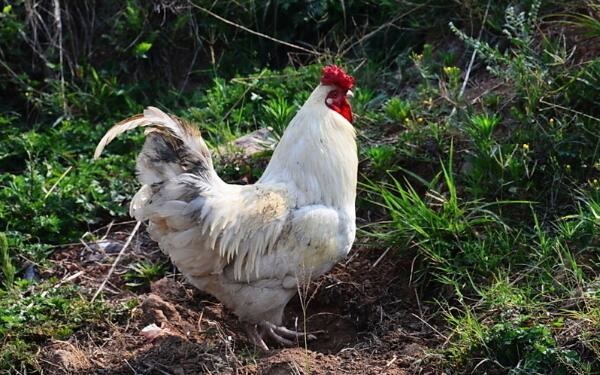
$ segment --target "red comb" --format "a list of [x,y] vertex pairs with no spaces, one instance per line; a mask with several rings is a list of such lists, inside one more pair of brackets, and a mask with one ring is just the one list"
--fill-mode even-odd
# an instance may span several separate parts
[[349,90],[353,87],[354,83],[354,78],[346,73],[346,72],[339,67],[335,65],[328,65],[323,68],[322,73],[321,80],[320,80],[323,85],[335,85],[344,90]]

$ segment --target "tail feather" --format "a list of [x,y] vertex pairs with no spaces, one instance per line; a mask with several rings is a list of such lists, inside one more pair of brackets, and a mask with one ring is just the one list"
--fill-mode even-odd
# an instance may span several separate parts
[[198,130],[179,118],[171,117],[156,107],[147,107],[142,114],[134,116],[115,125],[107,132],[99,143],[94,154],[94,158],[99,158],[104,148],[120,134],[138,127],[145,127],[146,141],[137,162],[137,168],[140,181],[145,184],[152,184],[168,180],[182,173],[192,173],[207,179],[214,173],[211,155]]

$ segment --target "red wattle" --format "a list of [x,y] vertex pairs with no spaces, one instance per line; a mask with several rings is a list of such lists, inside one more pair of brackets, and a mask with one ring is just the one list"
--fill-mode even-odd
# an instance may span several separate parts
[[353,122],[353,117],[352,110],[350,104],[346,101],[344,101],[341,106],[337,111],[339,113],[351,123]]

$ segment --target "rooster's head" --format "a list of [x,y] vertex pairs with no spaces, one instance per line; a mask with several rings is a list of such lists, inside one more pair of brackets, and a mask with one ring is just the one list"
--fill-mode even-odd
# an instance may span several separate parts
[[327,86],[331,86],[330,90],[327,94],[325,101],[325,104],[331,109],[337,112],[352,123],[353,119],[351,107],[347,100],[353,96],[351,89],[354,84],[354,78],[346,73],[344,70],[335,65],[328,65],[322,69],[321,84]]

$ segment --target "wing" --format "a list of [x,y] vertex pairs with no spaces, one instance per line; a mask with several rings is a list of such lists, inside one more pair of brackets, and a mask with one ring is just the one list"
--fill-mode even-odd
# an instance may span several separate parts
[[139,220],[149,219],[149,232],[182,271],[197,277],[211,273],[219,273],[229,264],[233,265],[234,277],[239,280],[250,279],[251,275],[258,277],[258,260],[272,251],[279,240],[290,217],[292,204],[285,188],[271,185],[231,185],[223,183],[209,185],[191,174],[183,174],[157,187],[143,187],[132,203],[132,211]]

